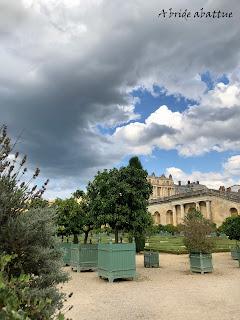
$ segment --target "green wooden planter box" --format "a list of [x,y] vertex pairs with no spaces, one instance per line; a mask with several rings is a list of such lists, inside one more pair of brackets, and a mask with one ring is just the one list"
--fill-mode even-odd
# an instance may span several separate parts
[[77,268],[78,256],[79,248],[80,244],[76,244],[72,243],[71,246],[71,252],[70,265],[73,270],[76,270]]
[[238,260],[238,259],[240,252],[240,248],[239,248],[235,246],[231,248],[231,256],[233,260]]
[[78,271],[76,272],[91,270],[96,270],[97,266],[98,254],[98,245],[96,244],[72,244],[71,249],[71,265],[72,269]]
[[71,253],[71,243],[69,242],[62,242],[61,245],[61,249],[63,253],[63,265],[70,265]]
[[212,258],[212,254],[195,253],[191,253],[189,254],[190,264],[190,268],[191,272],[197,272],[202,274],[206,273],[211,272],[213,271]]
[[159,266],[159,254],[158,252],[150,251],[144,251],[144,267],[147,268],[155,268],[153,267],[158,268]]
[[136,247],[134,242],[132,243],[117,243],[119,244],[111,243],[106,243],[108,244],[100,243],[98,245],[98,276],[104,278],[108,279],[109,282],[113,282],[115,279],[122,278],[130,278],[134,279],[136,275],[136,264],[135,259]]

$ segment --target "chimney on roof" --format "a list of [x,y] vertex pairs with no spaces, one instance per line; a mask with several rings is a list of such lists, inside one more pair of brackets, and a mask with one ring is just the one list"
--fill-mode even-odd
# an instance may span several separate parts
[[[178,186],[181,186],[181,181],[178,181]],[[240,189],[239,188],[239,190],[240,190]]]

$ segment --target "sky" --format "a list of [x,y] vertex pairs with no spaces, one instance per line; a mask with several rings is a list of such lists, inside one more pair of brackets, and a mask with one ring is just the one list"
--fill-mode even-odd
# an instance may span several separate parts
[[[27,154],[30,172],[36,167],[41,168],[40,184],[49,177],[50,181],[45,198],[69,197],[77,189],[83,189],[99,170],[126,165],[131,155],[139,156],[145,169],[150,173],[172,175],[175,181],[199,181],[211,188],[218,188],[222,185],[229,186],[240,183],[240,34],[239,29],[240,5],[238,0],[200,0],[196,2],[189,0],[147,0],[87,0],[0,0],[0,124],[7,124],[9,133],[14,141],[20,136],[16,148],[23,154]],[[173,18],[158,16],[162,9],[170,9],[177,11],[186,9],[193,13],[199,10],[232,12],[232,18],[205,18],[193,19]]]

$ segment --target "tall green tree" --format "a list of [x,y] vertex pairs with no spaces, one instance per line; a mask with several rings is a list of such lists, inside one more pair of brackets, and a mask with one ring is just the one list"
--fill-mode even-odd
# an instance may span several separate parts
[[115,233],[115,242],[118,243],[118,237],[119,231],[129,232],[135,235],[140,234],[152,223],[151,217],[147,210],[148,200],[153,188],[151,186],[147,180],[147,172],[141,168],[143,167],[135,164],[139,162],[137,160],[131,161],[130,159],[129,166],[118,169],[105,170],[102,172],[98,172],[93,181],[88,185],[89,207],[94,218],[98,226],[105,225],[109,225]]
[[54,204],[55,207],[57,212],[57,222],[59,229],[57,230],[64,230],[64,234],[67,236],[72,235],[74,236],[73,241],[74,243],[78,243],[78,236],[81,232],[83,225],[83,223],[81,217],[81,208],[79,204],[75,198],[71,197],[72,198],[64,199],[57,199]]
[[134,168],[142,170],[143,168],[141,162],[137,156],[133,156],[135,157],[130,158],[129,162],[129,166],[131,167],[135,167]]
[[94,227],[94,218],[91,214],[89,210],[89,202],[88,195],[81,191],[80,189],[73,193],[73,197],[63,200],[58,198],[55,203],[57,210],[58,216],[58,220],[59,232],[65,235],[69,235],[74,234],[74,243],[78,243],[78,235],[83,232],[84,234],[84,243],[87,243],[89,233]]
[[95,227],[95,219],[93,215],[91,213],[89,205],[89,198],[88,194],[83,192],[81,196],[80,206],[81,208],[82,229],[82,230],[84,234],[84,242],[86,245],[88,238],[89,234]]

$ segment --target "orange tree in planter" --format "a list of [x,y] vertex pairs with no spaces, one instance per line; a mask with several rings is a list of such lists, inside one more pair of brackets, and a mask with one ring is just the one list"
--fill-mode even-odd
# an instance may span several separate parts
[[205,219],[201,213],[196,210],[191,210],[186,216],[184,220],[184,224],[182,228],[184,232],[184,244],[190,253],[211,253],[214,245],[213,240],[209,236],[212,231],[212,224],[210,220]]
[[78,243],[78,235],[83,232],[84,234],[84,244],[86,244],[88,239],[89,232],[94,229],[94,219],[91,214],[89,208],[89,202],[88,195],[81,191],[80,189],[73,193],[73,197],[67,199],[61,200],[63,199],[57,199],[54,204],[57,211],[57,221],[59,234],[68,236],[70,235],[74,235],[73,243]]
[[226,219],[223,223],[221,227],[221,230],[232,240],[236,240],[236,242],[240,241],[240,216],[238,215],[239,216],[234,216],[226,218]]
[[205,219],[200,211],[193,210],[188,213],[185,218],[183,227],[184,235],[184,243],[187,248],[189,252],[190,268],[191,272],[198,272],[202,274],[213,271],[212,258],[212,254],[211,254],[214,244],[212,238],[209,237],[212,231],[212,224],[210,220]]
[[140,236],[152,223],[152,218],[147,210],[148,200],[153,188],[151,186],[147,180],[147,172],[143,170],[140,161],[134,156],[129,162],[128,166],[118,169],[114,168],[109,170],[105,170],[102,172],[98,172],[93,181],[89,183],[87,191],[89,198],[89,208],[94,219],[97,227],[104,225],[109,225],[115,233],[115,243],[119,243],[119,231],[128,232],[135,236]]

